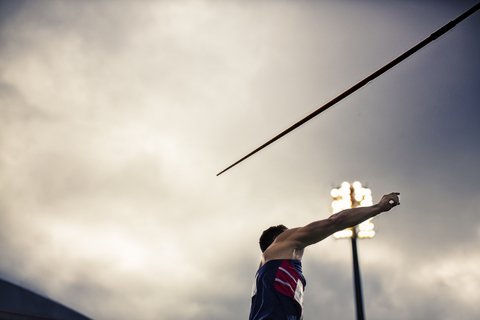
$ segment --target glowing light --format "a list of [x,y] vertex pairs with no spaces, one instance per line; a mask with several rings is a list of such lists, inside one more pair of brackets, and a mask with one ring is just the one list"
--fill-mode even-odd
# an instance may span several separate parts
[[336,200],[338,201],[333,201],[332,204],[333,212],[336,213],[342,210],[342,205],[341,201]]
[[362,186],[360,182],[359,181],[355,181],[352,185],[355,190],[363,188],[362,187]]
[[371,219],[370,219],[363,222],[358,226],[360,231],[366,231],[373,230],[374,226],[374,225],[371,221]]
[[[373,205],[372,194],[371,190],[368,188],[363,188],[360,182],[356,180],[351,186],[347,181],[343,181],[340,188],[332,189],[331,191],[331,195],[334,199],[332,202],[332,208],[334,213],[337,213],[343,210],[356,207],[364,207]],[[374,225],[371,221],[373,219],[370,219],[361,223],[356,228],[349,228],[335,233],[334,237],[338,239],[343,238],[352,238],[356,232],[357,238],[371,238],[375,236]],[[351,201],[353,197],[354,202]],[[352,186],[352,189],[349,187]]]
[[339,191],[339,195],[345,198],[348,197],[349,199],[350,195],[350,190],[347,188],[340,188]]
[[341,188],[344,189],[350,189],[350,184],[348,182],[344,182],[341,184]]
[[363,231],[359,231],[357,235],[358,235],[358,237],[363,239],[364,238],[373,238],[375,234],[375,231],[373,230],[361,230]]
[[360,206],[364,207],[373,205],[373,202],[370,200],[363,200],[360,202]]
[[332,189],[331,191],[331,195],[333,198],[337,198],[339,195],[339,190],[337,189]]
[[346,230],[339,231],[335,233],[334,232],[334,237],[338,239],[345,238],[351,238],[353,235],[353,230],[351,229],[344,229]]
[[367,189],[363,188],[359,188],[361,189],[355,189],[355,194],[357,195],[364,196],[365,194],[365,190]]

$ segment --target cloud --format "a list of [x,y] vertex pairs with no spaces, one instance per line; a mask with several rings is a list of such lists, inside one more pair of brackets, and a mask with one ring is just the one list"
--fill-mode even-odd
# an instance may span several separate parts
[[[473,303],[478,275],[473,268],[478,259],[474,245],[479,235],[477,180],[478,136],[476,45],[473,37],[479,24],[473,18],[418,54],[308,124],[222,176],[214,177],[217,172],[395,57],[469,6],[460,3],[431,6],[430,2],[387,3],[255,2],[84,2],[23,2],[0,26],[0,112],[1,116],[0,235],[0,275],[44,294],[97,319],[134,319],[241,319],[248,313],[250,291],[259,256],[257,237],[268,225],[282,223],[295,227],[330,215],[330,189],[345,180],[359,180],[373,188],[375,200],[393,188],[402,193],[402,205],[394,212],[376,218],[377,238],[360,245],[368,317],[443,318],[456,314],[459,319],[474,319],[477,310]],[[354,309],[351,293],[349,243],[329,240],[307,251],[304,266],[307,279],[307,314],[349,319]],[[448,301],[453,307],[436,308],[437,301]]]

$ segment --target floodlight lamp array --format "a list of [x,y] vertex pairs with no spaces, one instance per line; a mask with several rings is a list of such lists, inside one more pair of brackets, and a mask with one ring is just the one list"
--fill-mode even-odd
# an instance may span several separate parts
[[[344,181],[339,188],[335,188],[331,190],[331,195],[333,199],[332,206],[333,213],[337,213],[343,210],[351,208],[371,206],[373,203],[371,190],[362,186],[360,182],[356,181],[352,184]],[[374,226],[371,219],[369,219],[357,226],[358,230],[356,233],[358,238],[371,238],[375,235]],[[338,239],[343,238],[352,238],[354,235],[354,228],[349,228],[335,233],[334,237]]]

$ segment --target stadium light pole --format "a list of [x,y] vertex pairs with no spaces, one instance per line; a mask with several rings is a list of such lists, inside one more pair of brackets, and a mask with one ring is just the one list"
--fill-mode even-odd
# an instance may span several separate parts
[[[375,234],[374,227],[372,219],[368,219],[357,226],[340,231],[335,233],[334,236],[336,239],[351,238],[353,262],[354,284],[356,303],[357,320],[365,320],[360,272],[356,239],[372,238]],[[333,199],[332,204],[333,214],[349,208],[353,208],[365,206],[371,206],[373,203],[371,190],[362,186],[360,182],[356,181],[351,185],[347,182],[343,182],[340,188],[332,188],[331,195]]]

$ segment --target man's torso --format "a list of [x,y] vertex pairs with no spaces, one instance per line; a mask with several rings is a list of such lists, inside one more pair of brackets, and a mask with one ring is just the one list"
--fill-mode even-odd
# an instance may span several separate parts
[[301,263],[300,260],[277,259],[266,262],[257,272],[252,292],[252,302],[249,320],[273,319],[276,320],[297,320],[302,318],[303,298],[303,293],[306,283],[302,273]]

